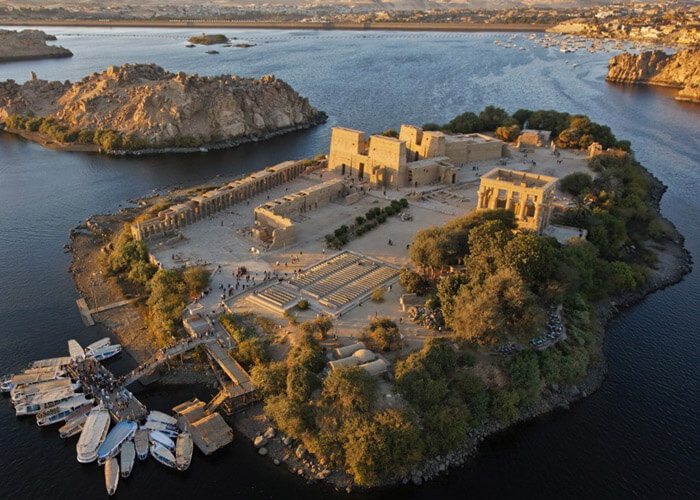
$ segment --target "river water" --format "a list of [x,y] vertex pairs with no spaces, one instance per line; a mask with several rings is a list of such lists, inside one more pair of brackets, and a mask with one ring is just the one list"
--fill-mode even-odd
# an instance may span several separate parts
[[[521,34],[517,40],[527,51],[501,48],[492,43],[510,37],[501,33],[478,34],[276,31],[229,31],[224,33],[257,44],[249,49],[219,48],[220,55],[205,55],[205,48],[184,48],[188,30],[49,28],[60,44],[74,51],[74,58],[1,64],[0,80],[26,81],[33,70],[43,79],[75,80],[114,63],[154,62],[172,71],[205,74],[231,73],[257,77],[274,72],[330,116],[327,125],[227,151],[181,155],[122,158],[52,151],[12,136],[0,133],[0,373],[19,369],[31,360],[65,354],[69,337],[87,344],[97,333],[83,326],[74,303],[76,294],[68,269],[71,257],[62,251],[70,229],[93,213],[115,211],[130,198],[147,194],[152,188],[193,184],[217,176],[250,172],[278,162],[327,152],[331,126],[340,125],[376,132],[405,123],[443,122],[460,113],[494,103],[512,112],[519,108],[551,109],[588,114],[593,120],[610,125],[618,137],[631,140],[639,160],[669,187],[661,208],[686,237],[687,249],[700,256],[700,107],[673,101],[672,92],[605,84],[604,79],[609,54],[581,52],[572,54],[536,47]],[[678,284],[647,298],[610,325],[605,348],[610,370],[601,389],[573,408],[521,426],[486,442],[477,461],[421,488],[407,487],[378,492],[367,497],[400,498],[466,497],[691,498],[700,490],[700,355],[699,326],[700,281],[695,271]],[[320,486],[308,486],[286,471],[257,456],[249,444],[241,438],[211,458],[196,453],[191,468],[184,474],[168,470],[151,460],[137,464],[131,477],[121,482],[117,496],[124,498],[160,498],[208,495],[247,498],[324,498],[333,493]],[[37,429],[32,419],[16,419],[8,401],[0,403],[0,498],[94,498],[104,495],[102,470],[75,462],[75,440],[60,440],[55,429]],[[198,392],[187,388],[164,391],[149,389],[138,396],[151,407],[165,410]],[[109,365],[118,374],[126,371],[130,360],[124,356]],[[197,396],[207,399],[211,394],[202,389]]]

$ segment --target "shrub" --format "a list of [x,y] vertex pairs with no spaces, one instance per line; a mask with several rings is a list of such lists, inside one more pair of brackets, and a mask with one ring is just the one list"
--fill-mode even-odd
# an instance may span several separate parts
[[384,290],[381,288],[375,288],[371,294],[371,300],[375,302],[382,302],[384,299]]
[[429,283],[419,274],[405,267],[400,270],[400,275],[399,280],[402,287],[409,293],[415,293],[422,296],[429,288]]
[[385,317],[381,318],[374,318],[370,323],[363,333],[362,338],[372,349],[387,351],[399,348],[401,344],[401,338],[398,327],[395,322]]
[[491,416],[503,424],[508,424],[514,421],[518,416],[518,411],[517,406],[518,400],[518,396],[516,392],[511,390],[506,390],[500,389],[492,392],[490,399],[490,412]]
[[256,389],[263,397],[268,398],[271,396],[280,395],[286,391],[287,371],[287,365],[283,362],[272,362],[265,364],[260,364],[254,365],[250,372],[252,381]]
[[297,307],[301,310],[306,310],[309,308],[309,304],[308,300],[304,299],[302,299],[297,303]]
[[589,174],[581,172],[576,172],[566,176],[559,181],[559,185],[561,189],[575,196],[577,196],[591,189],[593,183],[593,179]]

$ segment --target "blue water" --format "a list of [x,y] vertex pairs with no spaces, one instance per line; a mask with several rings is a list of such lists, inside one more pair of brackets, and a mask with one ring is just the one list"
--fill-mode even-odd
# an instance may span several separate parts
[[[612,127],[618,138],[631,140],[639,160],[669,186],[661,208],[687,238],[686,247],[695,255],[700,255],[700,203],[696,195],[700,187],[700,107],[676,102],[669,91],[611,85],[603,82],[609,54],[567,53],[536,47],[520,35],[517,42],[528,51],[507,50],[492,43],[510,34],[383,33],[284,31],[223,31],[258,45],[249,49],[219,48],[220,55],[206,55],[204,48],[185,49],[186,38],[202,30],[47,28],[76,55],[70,59],[23,62],[0,65],[0,79],[27,80],[32,70],[42,79],[74,80],[112,64],[154,62],[169,70],[212,75],[226,73],[257,77],[271,73],[291,84],[315,106],[329,113],[327,125],[232,150],[189,155],[118,158],[47,150],[13,136],[0,135],[0,372],[13,371],[34,359],[64,354],[68,337],[89,342],[98,334],[82,325],[74,303],[76,295],[68,270],[71,258],[61,251],[70,229],[92,213],[115,211],[129,199],[149,193],[152,188],[196,183],[216,176],[249,172],[287,159],[306,157],[327,151],[331,126],[342,125],[373,132],[407,123],[443,122],[464,111],[495,104],[508,110],[549,108],[585,114]],[[485,443],[478,460],[440,480],[423,486],[376,492],[371,497],[404,498],[463,497],[692,498],[700,491],[700,390],[698,310],[700,287],[697,273],[691,273],[681,283],[653,295],[626,312],[610,326],[605,348],[610,370],[601,390],[571,409],[522,426]],[[206,495],[248,498],[326,497],[331,493],[319,486],[309,486],[259,456],[241,439],[211,458],[196,454],[189,472],[180,475],[153,462],[138,463],[130,479],[121,482],[117,495],[123,498],[171,498]],[[75,462],[74,440],[61,441],[54,429],[38,429],[31,419],[16,420],[8,402],[0,402],[0,497],[5,498],[93,498],[104,494],[102,470]],[[192,387],[176,391],[149,390],[138,396],[148,405],[164,409],[193,395]],[[117,374],[127,369],[128,357],[111,366]],[[199,398],[209,397],[207,389],[199,389]]]

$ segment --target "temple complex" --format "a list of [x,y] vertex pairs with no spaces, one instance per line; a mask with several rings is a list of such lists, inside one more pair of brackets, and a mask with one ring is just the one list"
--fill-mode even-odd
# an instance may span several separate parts
[[548,176],[501,168],[496,168],[481,177],[480,184],[477,209],[482,210],[502,209],[513,211],[520,228],[541,233],[549,223],[558,178]]
[[462,134],[450,135],[437,131],[426,131],[417,127],[402,124],[398,138],[381,135],[372,135],[367,141],[364,132],[341,127],[333,127],[327,170],[369,182],[370,186],[376,188],[391,188],[416,187],[433,183],[456,184],[458,168],[471,162],[500,159],[504,152],[504,142],[482,134]]

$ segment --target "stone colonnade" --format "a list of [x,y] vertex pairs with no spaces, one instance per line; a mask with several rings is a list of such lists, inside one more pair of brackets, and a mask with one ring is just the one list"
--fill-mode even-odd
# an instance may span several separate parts
[[179,229],[250,198],[258,194],[290,181],[300,176],[305,168],[300,161],[287,161],[275,166],[270,167],[220,187],[192,197],[186,202],[174,205],[158,213],[156,217],[132,224],[131,228],[133,237],[137,240],[145,240],[155,237],[176,234]]

